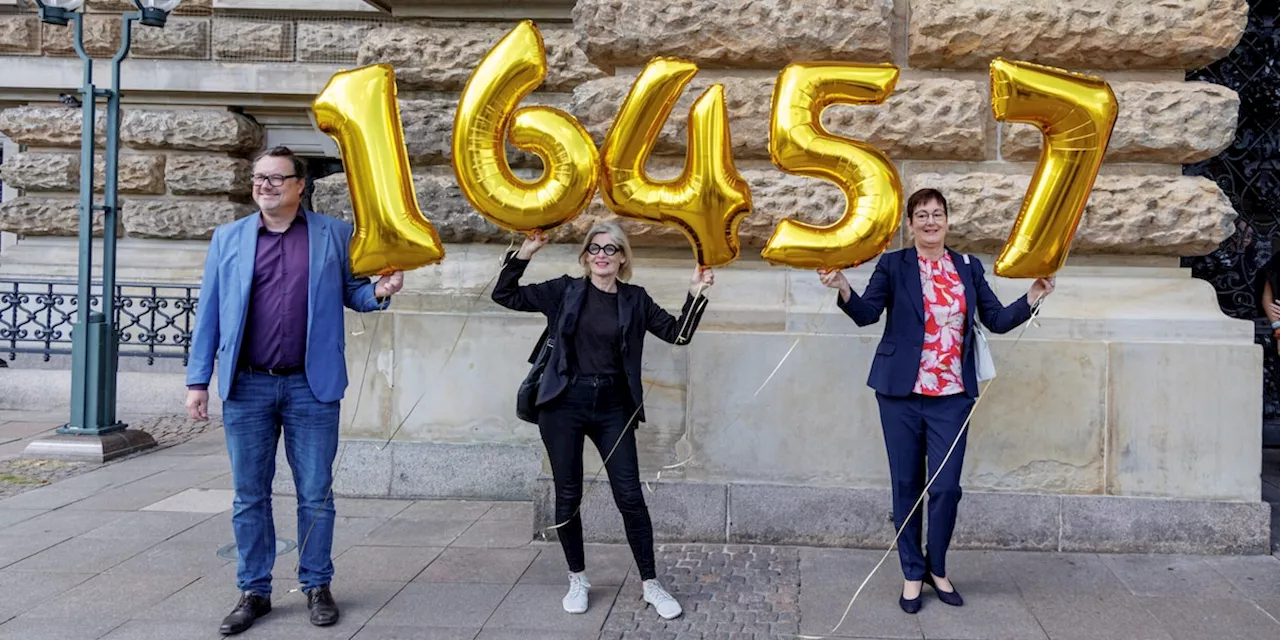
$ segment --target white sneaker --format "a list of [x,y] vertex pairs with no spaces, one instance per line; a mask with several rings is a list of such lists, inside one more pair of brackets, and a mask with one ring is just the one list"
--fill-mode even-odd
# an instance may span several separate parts
[[643,597],[644,601],[654,606],[659,616],[667,620],[673,619],[682,615],[682,608],[675,598],[666,591],[658,580],[654,579],[643,582]]
[[585,573],[571,573],[569,575],[569,590],[563,601],[563,607],[566,612],[573,614],[582,614],[588,610],[588,605],[590,584]]

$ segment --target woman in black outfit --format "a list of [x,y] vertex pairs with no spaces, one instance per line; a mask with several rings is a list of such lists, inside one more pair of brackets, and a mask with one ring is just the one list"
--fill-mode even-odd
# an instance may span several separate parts
[[604,459],[611,486],[644,585],[644,598],[666,620],[681,615],[681,607],[656,578],[652,526],[641,488],[633,424],[644,420],[641,374],[642,352],[646,331],[672,344],[686,344],[694,333],[706,303],[700,292],[714,283],[712,270],[697,268],[679,320],[658,306],[643,288],[625,283],[631,276],[632,254],[626,235],[615,222],[597,223],[585,237],[579,259],[585,272],[582,278],[563,276],[536,285],[518,284],[532,256],[549,241],[540,232],[525,240],[518,252],[509,256],[492,294],[495,302],[514,311],[540,312],[548,317],[548,336],[555,341],[537,396],[539,430],[551,463],[556,493],[557,532],[569,567],[569,590],[562,603],[568,613],[586,613],[590,585],[586,577],[581,522],[577,512],[583,495],[583,438],[590,438]]

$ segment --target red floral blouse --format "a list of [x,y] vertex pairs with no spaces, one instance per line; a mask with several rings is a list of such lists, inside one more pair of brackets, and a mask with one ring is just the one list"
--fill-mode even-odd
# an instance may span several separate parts
[[925,336],[918,377],[913,393],[930,396],[946,396],[964,392],[962,372],[962,354],[966,309],[964,286],[949,255],[945,252],[940,260],[918,257],[925,313]]

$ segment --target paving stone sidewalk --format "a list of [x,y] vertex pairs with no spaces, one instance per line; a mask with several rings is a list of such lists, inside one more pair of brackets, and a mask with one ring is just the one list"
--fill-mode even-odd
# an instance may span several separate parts
[[[641,602],[639,577],[626,545],[588,545],[592,608],[586,615],[566,615],[559,604],[567,585],[559,546],[534,540],[530,503],[339,499],[334,554],[337,573],[333,587],[343,612],[340,624],[323,630],[308,625],[304,596],[294,591],[295,550],[277,558],[273,611],[240,639],[466,640],[784,639],[829,633],[858,583],[883,555],[878,551],[704,544],[665,544],[658,548],[659,575],[685,606],[684,617],[664,622]],[[86,472],[0,501],[0,639],[216,640],[218,623],[235,602],[235,566],[217,552],[232,541],[230,473],[219,428],[172,447]],[[949,557],[950,571],[968,602],[964,608],[948,608],[927,592],[921,614],[909,617],[896,607],[900,581],[894,558],[872,580],[835,638],[982,640],[1274,640],[1280,637],[1280,561],[1273,557],[1212,557],[959,551]],[[280,538],[298,540],[293,497],[279,496],[274,514]]]

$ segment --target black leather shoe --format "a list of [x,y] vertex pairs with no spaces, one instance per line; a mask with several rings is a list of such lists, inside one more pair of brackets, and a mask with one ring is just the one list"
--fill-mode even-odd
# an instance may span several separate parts
[[924,579],[924,583],[932,587],[935,591],[939,599],[946,604],[953,606],[963,606],[964,602],[958,591],[944,591],[938,588],[931,573],[926,573]]
[[909,600],[905,598],[905,595],[900,595],[899,604],[903,611],[909,614],[915,614],[920,611],[922,604],[922,597],[918,596],[914,599]]
[[313,589],[308,592],[308,608],[310,612],[310,622],[317,626],[330,626],[339,621],[339,610],[327,584]]
[[219,632],[224,635],[232,635],[240,633],[250,628],[257,618],[263,617],[271,611],[271,603],[269,598],[255,594],[246,592],[241,597],[233,611],[223,619]]

